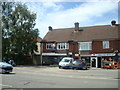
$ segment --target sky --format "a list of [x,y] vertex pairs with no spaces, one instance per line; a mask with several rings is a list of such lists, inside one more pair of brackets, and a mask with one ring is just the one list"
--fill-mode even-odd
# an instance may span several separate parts
[[110,25],[112,20],[116,20],[118,24],[118,0],[73,0],[68,1],[66,0],[42,0],[30,1],[29,0],[25,1],[23,0],[23,4],[24,2],[28,7],[28,9],[32,12],[36,13],[37,15],[36,22],[36,26],[34,27],[39,29],[39,35],[41,38],[45,38],[44,37],[48,31],[48,27],[51,26],[52,26],[53,29],[64,28],[69,28],[74,27],[74,23],[77,22],[79,22],[80,27],[94,26],[101,25]]

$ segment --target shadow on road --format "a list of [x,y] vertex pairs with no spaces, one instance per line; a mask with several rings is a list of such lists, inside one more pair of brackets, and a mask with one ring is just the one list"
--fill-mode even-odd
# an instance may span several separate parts
[[0,74],[9,75],[13,75],[17,73],[0,73]]

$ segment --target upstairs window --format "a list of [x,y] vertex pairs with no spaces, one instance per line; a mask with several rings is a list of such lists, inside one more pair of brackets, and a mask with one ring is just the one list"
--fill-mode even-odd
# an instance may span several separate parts
[[103,49],[108,49],[109,47],[109,41],[103,41]]
[[50,50],[54,50],[56,47],[55,43],[47,43],[46,45],[46,49]]
[[69,49],[69,44],[67,43],[57,43],[57,50],[64,50]]
[[83,51],[82,50],[84,51],[91,50],[92,50],[92,42],[79,42],[79,50]]

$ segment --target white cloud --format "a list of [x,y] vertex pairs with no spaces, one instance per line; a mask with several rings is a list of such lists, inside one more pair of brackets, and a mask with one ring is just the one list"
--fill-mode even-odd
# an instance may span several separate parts
[[61,9],[61,5],[57,5],[53,2],[45,2],[44,4],[43,2],[43,7],[46,8],[50,8],[51,7],[56,9],[57,7],[59,11],[60,7]]
[[[59,28],[74,27],[74,22],[79,22],[81,26],[82,24],[83,26],[90,25],[94,25],[102,23],[107,24],[111,24],[107,22],[109,21],[108,20],[106,21],[99,21],[99,19],[103,18],[101,17],[106,17],[108,16],[103,16],[107,13],[111,12],[115,12],[115,11],[118,7],[117,2],[118,0],[110,0],[108,1],[98,0],[95,2],[89,2],[86,0],[86,2],[81,5],[81,4],[76,6],[75,8],[67,9],[66,10],[62,9],[66,6],[62,6],[62,4],[59,4],[52,1],[50,2],[43,2],[37,5],[37,7],[36,7],[35,3],[33,8],[31,5],[31,9],[36,12],[37,12],[37,21],[36,19],[37,23],[36,26],[40,31],[40,36],[43,37],[44,37],[44,36],[48,31],[48,27],[49,25],[53,27],[54,28]],[[48,8],[49,9],[52,8],[52,11],[47,12]],[[97,22],[93,22],[95,21],[97,21],[93,19],[98,18]],[[112,2],[114,1],[114,3]]]
[[4,3],[6,1],[10,2],[13,1],[26,2],[92,2],[105,1],[110,2],[108,1],[116,2],[117,1],[118,2],[120,0],[4,0]]

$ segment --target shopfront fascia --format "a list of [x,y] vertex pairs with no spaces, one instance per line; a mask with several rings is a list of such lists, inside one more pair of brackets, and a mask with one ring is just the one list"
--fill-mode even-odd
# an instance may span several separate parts
[[115,61],[114,57],[115,59],[115,53],[101,53],[99,54],[91,54],[91,60],[90,64],[91,62],[91,67],[100,68],[102,68],[105,62],[112,61],[110,62]]
[[90,63],[90,66],[94,68],[102,68],[105,61],[111,61],[109,60],[114,61],[115,53],[100,53],[98,54],[93,54],[85,55],[81,55],[81,58],[87,62],[88,63]]
[[[80,55],[81,59],[84,60],[86,61],[84,62],[90,63],[90,66],[96,68],[102,68],[103,66],[103,62],[106,60],[111,60],[112,61],[114,59],[115,55],[115,53],[102,53],[98,54],[94,54],[84,55]],[[45,56],[52,57],[52,56],[55,57],[59,57],[57,58],[61,57],[65,57],[68,55],[65,53],[42,53],[42,56],[45,57]],[[72,53],[69,53],[70,56]],[[76,56],[78,56],[77,53]]]

